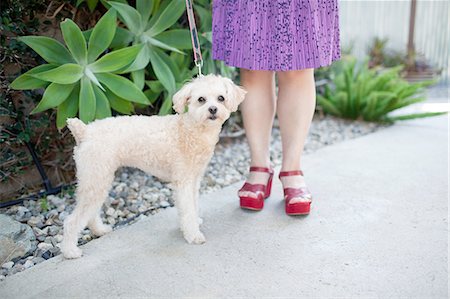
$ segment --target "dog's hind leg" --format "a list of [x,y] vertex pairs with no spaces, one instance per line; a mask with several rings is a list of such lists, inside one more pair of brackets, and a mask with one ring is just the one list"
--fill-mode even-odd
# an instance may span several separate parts
[[95,216],[88,222],[88,227],[94,235],[98,236],[102,236],[112,231],[112,227],[108,225],[104,224],[98,212],[97,212]]
[[98,214],[101,207],[106,198],[112,182],[114,178],[114,170],[100,162],[90,166],[78,168],[78,184],[76,192],[77,204],[72,214],[67,217],[64,223],[64,237],[61,246],[61,250],[66,258],[77,258],[82,255],[82,251],[77,246],[78,236],[79,232],[85,228],[89,224],[91,229],[93,228],[94,235],[100,232],[104,232],[111,229],[104,227]]
[[177,183],[175,195],[176,196],[175,200],[179,218],[180,224],[180,228],[183,233],[184,237],[188,243],[201,244],[206,241],[204,236],[201,232],[199,228],[198,213],[195,196],[196,190],[197,185],[195,181],[189,181],[191,180]]

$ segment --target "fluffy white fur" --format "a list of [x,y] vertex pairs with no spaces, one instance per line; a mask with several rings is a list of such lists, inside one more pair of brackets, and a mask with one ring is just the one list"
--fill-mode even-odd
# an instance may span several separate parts
[[[112,228],[102,223],[99,211],[106,198],[114,177],[115,170],[122,166],[136,167],[165,181],[170,182],[175,192],[175,202],[178,212],[181,230],[188,243],[202,244],[206,240],[199,228],[198,205],[198,192],[205,169],[211,158],[223,123],[245,98],[245,91],[226,78],[213,75],[207,75],[195,79],[188,83],[173,96],[174,110],[179,114],[164,116],[121,116],[97,120],[87,125],[76,118],[67,119],[68,126],[75,138],[77,143],[74,149],[74,159],[76,163],[78,184],[76,191],[77,205],[72,214],[64,221],[64,237],[61,248],[65,258],[79,258],[83,252],[77,247],[78,233],[87,226],[95,235],[100,236],[110,232]],[[217,112],[212,114],[215,106]],[[201,97],[206,101],[198,101]]]

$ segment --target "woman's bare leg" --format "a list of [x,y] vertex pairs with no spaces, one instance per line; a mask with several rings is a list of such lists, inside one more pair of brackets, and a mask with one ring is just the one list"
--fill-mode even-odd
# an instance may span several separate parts
[[[283,153],[282,171],[301,170],[301,158],[305,142],[314,113],[316,102],[316,98],[314,76],[314,69],[306,69],[302,70],[277,72],[278,78],[278,91],[277,112],[281,133]],[[283,187],[298,187],[305,186],[305,182],[303,176],[298,176],[282,177]],[[302,198],[294,198],[291,203],[302,201]]]
[[[257,71],[241,69],[241,84],[247,91],[246,99],[240,106],[247,138],[250,149],[251,157],[251,166],[270,167],[270,153],[269,149],[271,133],[276,106],[275,101],[275,87],[274,72],[270,71]],[[266,184],[269,176],[268,174],[259,172],[250,172],[247,182],[253,184]],[[253,192],[240,192],[240,196],[254,196]]]

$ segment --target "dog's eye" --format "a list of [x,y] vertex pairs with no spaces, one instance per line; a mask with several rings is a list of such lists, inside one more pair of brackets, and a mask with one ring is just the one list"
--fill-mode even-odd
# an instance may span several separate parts
[[198,100],[199,103],[203,103],[207,101],[206,100],[204,97],[199,97]]
[[219,103],[220,102],[223,102],[225,100],[223,96],[220,95],[218,98]]

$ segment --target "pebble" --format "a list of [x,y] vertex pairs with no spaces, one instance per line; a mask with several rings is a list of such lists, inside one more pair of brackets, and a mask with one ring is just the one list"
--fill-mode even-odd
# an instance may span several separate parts
[[30,268],[30,267],[34,266],[34,262],[31,260],[27,260],[23,265],[25,269]]
[[14,262],[10,261],[11,262],[7,262],[2,265],[2,268],[5,269],[10,269],[14,266]]
[[114,215],[115,209],[111,207],[107,209],[106,214],[106,215],[110,216]]
[[168,201],[164,200],[162,201],[161,201],[159,205],[161,206],[159,207],[165,208],[170,206],[170,203]]
[[33,257],[32,260],[34,263],[35,264],[41,263],[41,262],[45,261],[45,259],[41,257]]
[[16,263],[14,267],[12,268],[10,273],[13,274],[20,272],[24,270],[25,270],[25,268],[22,264]]
[[61,235],[57,235],[56,234],[55,239],[57,243],[61,243],[63,239],[63,236]]
[[67,211],[62,211],[59,215],[58,217],[60,221],[64,221],[65,219],[69,214]]
[[45,242],[40,242],[42,243],[39,243],[37,247],[42,250],[45,251],[51,249],[49,248],[53,248],[53,245]]

